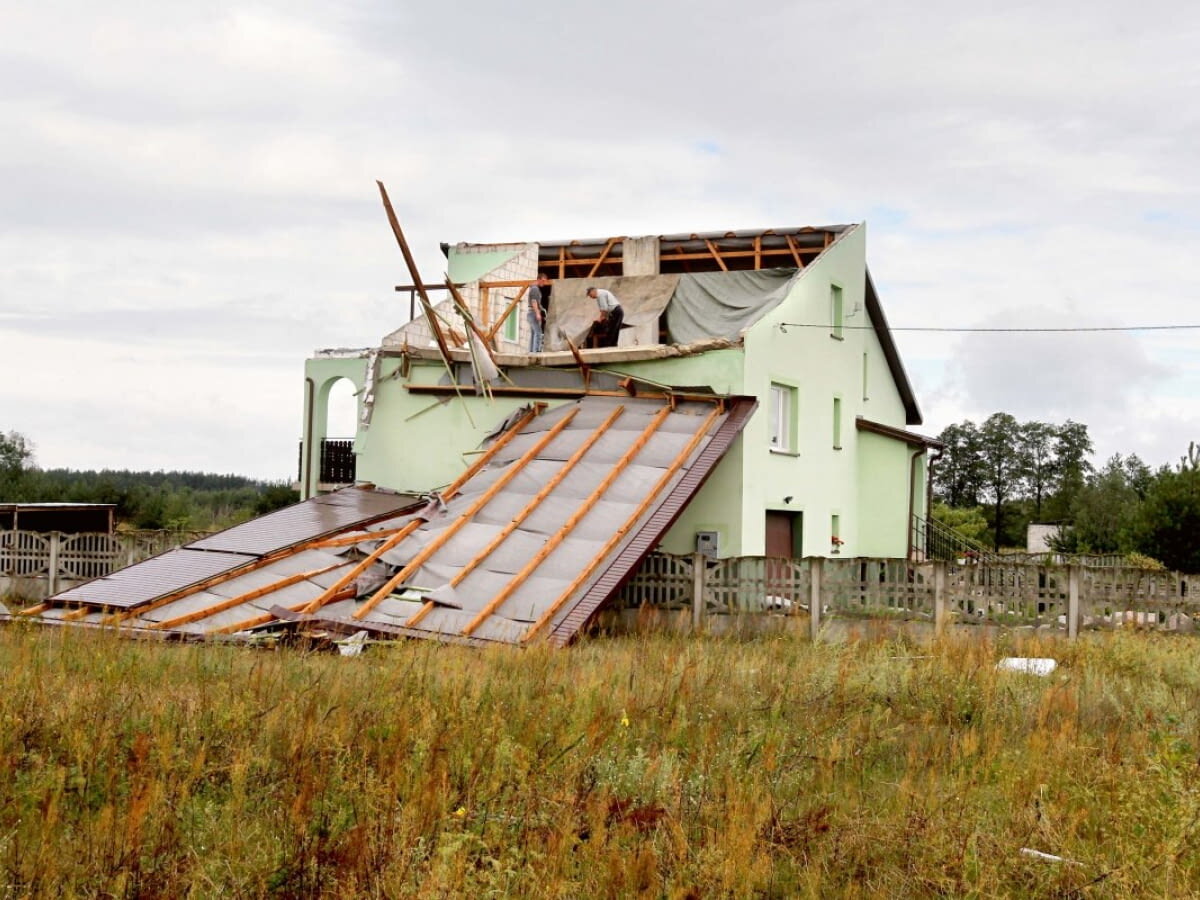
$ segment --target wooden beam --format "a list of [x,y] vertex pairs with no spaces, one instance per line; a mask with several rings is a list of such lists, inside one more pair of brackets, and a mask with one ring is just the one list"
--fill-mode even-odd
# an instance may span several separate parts
[[490,339],[494,340],[497,333],[514,309],[524,296],[528,289],[528,284],[520,289],[515,297],[511,301],[504,312],[493,326],[488,333]]
[[[621,391],[590,390],[584,387],[576,388],[542,388],[498,385],[490,388],[494,396],[522,396],[556,398],[576,398],[584,396],[606,396],[627,397],[628,393]],[[451,395],[472,387],[468,385],[445,385],[430,384],[426,385],[409,385],[405,388],[414,394]]]
[[381,181],[377,181],[382,200],[388,220],[402,253],[419,296],[427,321],[444,359],[449,360],[449,353],[426,290],[421,280],[420,275],[389,198],[386,189]]
[[[680,249],[663,253],[661,257],[662,261],[713,261],[713,255],[711,251],[697,252],[687,252]],[[756,250],[719,250],[720,255],[724,260],[750,258],[756,256]],[[761,250],[761,257],[791,256],[792,251],[787,247],[773,248],[765,247]],[[566,259],[565,266],[595,265],[597,258]],[[823,252],[824,247],[804,247],[796,245],[798,253],[808,255],[817,255]],[[570,277],[583,277],[574,274]]]
[[145,626],[149,630],[166,630],[205,619],[258,598],[349,564],[346,560],[311,571],[291,575],[277,582],[251,590],[208,607]]
[[636,440],[615,464],[598,486],[579,506],[563,525],[488,603],[462,631],[462,635],[469,635],[502,605],[561,543],[611,486],[643,448],[671,412],[670,406],[665,406],[654,416]]
[[402,530],[401,527],[370,532],[364,532],[347,536],[334,537],[305,545],[307,549],[323,549],[347,546],[388,537]]
[[[278,621],[278,617],[272,613],[268,612],[239,622],[207,631],[209,635],[230,634]],[[354,596],[354,588],[348,588],[339,595],[331,599],[331,603],[343,599],[348,599]],[[286,608],[293,612],[298,612],[307,604],[301,603]]]
[[762,236],[759,235],[754,238],[755,261],[754,266],[755,270],[758,270],[762,268]]
[[593,432],[581,446],[565,461],[563,465],[539,491],[485,547],[460,569],[450,581],[450,586],[455,587],[461,583],[474,568],[495,550],[541,503],[583,458],[590,449],[623,413],[626,407],[618,406]]
[[615,243],[619,240],[623,240],[623,238],[611,237],[607,241],[600,255],[596,260],[587,277],[589,278],[594,277],[601,266],[606,260]]
[[452,523],[443,529],[407,564],[352,614],[354,619],[361,619],[444,545],[464,526],[514,478],[568,425],[578,412],[577,408],[569,411],[528,450],[517,460],[509,464],[502,475]]
[[804,263],[800,256],[799,250],[794,240],[793,236],[789,234],[786,238],[787,243],[796,264],[797,268],[804,268]]
[[37,615],[51,608],[49,603],[44,602],[18,611],[17,615],[26,616],[30,616]]
[[303,607],[302,613],[311,614],[329,602],[332,597],[348,585],[381,557],[384,553],[393,548],[418,528],[423,520],[416,518],[407,524],[395,534],[390,537],[319,595]]
[[445,285],[449,291],[456,308],[466,324],[479,340],[493,365],[498,369],[492,347],[490,346],[487,338],[475,324],[473,315],[465,301],[459,293],[456,287],[447,276],[445,280]]
[[717,248],[712,241],[706,239],[705,243],[714,259],[716,260],[722,271],[728,271],[728,268],[725,262]]
[[662,491],[697,447],[722,412],[721,406],[717,406],[711,413],[686,446],[677,456],[634,511],[572,582],[530,628],[521,639],[522,643],[528,642],[547,624],[570,597],[594,572],[601,563],[614,549],[645,513],[658,494]]
[[560,280],[565,277],[566,250],[565,246],[560,246],[559,251],[559,269],[558,276]]

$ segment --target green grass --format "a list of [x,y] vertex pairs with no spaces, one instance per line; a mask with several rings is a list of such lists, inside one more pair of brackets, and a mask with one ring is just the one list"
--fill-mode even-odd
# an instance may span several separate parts
[[[785,637],[745,642],[659,638],[595,640],[569,650],[475,651],[420,642],[377,648],[359,658],[233,647],[142,644],[93,633],[13,627],[0,631],[0,885],[0,896],[172,897],[297,896],[765,897],[1046,896],[1065,897],[1200,896],[1200,645],[1192,639],[1133,635],[1015,647],[964,641],[927,646],[891,640],[820,646]],[[1013,653],[1056,656],[1063,664],[1051,678],[997,673],[995,660]],[[1021,854],[1025,846],[1069,859],[1055,864]]]

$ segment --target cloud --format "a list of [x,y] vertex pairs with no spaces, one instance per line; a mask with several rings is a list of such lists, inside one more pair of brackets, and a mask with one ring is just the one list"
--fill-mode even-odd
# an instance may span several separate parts
[[[529,240],[868,220],[871,268],[893,325],[1061,321],[1130,324],[1191,321],[1200,274],[1196,229],[1198,116],[1191,111],[1200,73],[1193,50],[1200,10],[1180,3],[1093,3],[1086,16],[1053,5],[1015,4],[987,13],[936,0],[918,15],[861,1],[745,8],[715,1],[536,5],[521,9],[472,2],[441,4],[254,2],[136,4],[118,0],[100,7],[72,2],[17,5],[0,34],[0,179],[0,377],[1,427],[28,432],[43,459],[83,467],[107,460],[272,474],[292,469],[303,359],[317,346],[369,346],[407,319],[407,303],[391,289],[409,281],[382,215],[373,180],[385,180],[427,281],[441,279],[440,240]],[[1192,333],[1057,342],[899,333],[898,340],[931,429],[1011,403],[1018,417],[1071,415],[1111,446],[1168,462],[1186,448],[1187,399],[1200,393]],[[39,372],[38,396],[11,388]]]

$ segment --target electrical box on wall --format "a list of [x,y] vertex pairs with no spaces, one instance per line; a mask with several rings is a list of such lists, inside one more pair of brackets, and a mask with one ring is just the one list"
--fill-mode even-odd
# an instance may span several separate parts
[[696,552],[713,558],[717,558],[719,551],[719,533],[715,531],[698,531],[696,534]]

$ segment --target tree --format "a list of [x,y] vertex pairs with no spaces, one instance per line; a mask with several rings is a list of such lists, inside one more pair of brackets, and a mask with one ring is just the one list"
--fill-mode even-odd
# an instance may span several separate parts
[[1087,458],[1094,449],[1086,425],[1069,420],[1057,428],[1054,446],[1056,477],[1056,489],[1051,506],[1050,519],[1060,519],[1068,517],[1076,495],[1084,487],[1094,470]]
[[994,519],[994,549],[999,550],[1003,533],[1004,503],[1015,496],[1026,476],[1026,465],[1020,450],[1018,435],[1021,428],[1014,417],[1006,413],[994,413],[983,424],[979,431],[980,448],[984,474],[983,481],[984,492],[993,505]]
[[1136,532],[1137,547],[1140,551],[1161,561],[1170,569],[1187,573],[1200,573],[1200,451],[1193,442],[1177,470],[1163,469],[1150,481],[1138,518]]
[[[1140,497],[1131,482],[1130,461],[1116,454],[1077,492],[1071,507],[1071,524],[1063,530],[1054,547],[1062,552],[1094,553],[1126,553],[1136,548],[1135,532],[1139,514]],[[1131,470],[1137,471],[1136,464]]]
[[1041,422],[1032,421],[1021,424],[1018,435],[1018,449],[1022,458],[1024,493],[1034,502],[1034,517],[1041,520],[1043,499],[1053,491],[1058,481],[1059,469],[1054,451],[1057,431],[1054,426]]
[[951,507],[970,507],[978,505],[983,483],[983,471],[978,428],[970,420],[944,429],[938,438],[945,446],[942,456],[933,470],[935,487],[940,498]]
[[0,490],[7,494],[16,490],[27,468],[33,462],[33,445],[25,436],[15,431],[10,431],[6,434],[0,431]]

